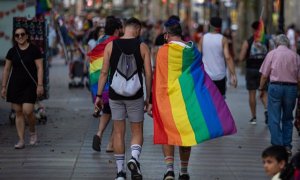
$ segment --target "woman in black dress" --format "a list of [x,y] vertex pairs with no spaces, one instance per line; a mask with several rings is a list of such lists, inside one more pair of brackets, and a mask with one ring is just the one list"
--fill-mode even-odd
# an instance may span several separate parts
[[38,48],[29,42],[29,34],[25,28],[17,28],[13,30],[14,41],[14,45],[7,53],[5,65],[3,73],[1,96],[7,100],[7,102],[12,102],[12,107],[16,113],[16,127],[19,139],[18,143],[13,146],[17,149],[21,149],[25,147],[24,135],[25,129],[25,118],[27,118],[29,125],[30,136],[30,140],[29,144],[32,145],[36,144],[37,140],[37,135],[35,126],[36,122],[36,118],[34,114],[34,105],[37,98],[42,95],[44,91],[43,86],[43,66],[41,53]]

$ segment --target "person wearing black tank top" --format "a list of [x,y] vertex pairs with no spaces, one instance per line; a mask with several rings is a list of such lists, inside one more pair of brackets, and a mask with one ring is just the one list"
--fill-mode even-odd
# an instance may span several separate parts
[[[152,74],[151,65],[150,52],[146,44],[139,41],[137,37],[139,36],[141,28],[141,24],[139,20],[135,18],[131,18],[126,21],[125,25],[124,36],[119,39],[109,43],[104,50],[104,60],[98,85],[98,94],[94,105],[98,107],[103,107],[102,94],[103,89],[108,76],[111,83],[115,71],[116,71],[119,59],[122,53],[134,55],[136,61],[137,69],[141,84],[141,90],[140,88],[134,96],[127,97],[117,94],[110,86],[109,93],[109,102],[112,114],[112,119],[114,124],[113,139],[114,155],[116,159],[117,171],[117,175],[116,180],[122,180],[126,179],[126,171],[124,167],[125,151],[125,144],[124,140],[126,123],[124,119],[128,116],[130,122],[131,136],[131,153],[132,157],[127,164],[128,168],[131,172],[131,178],[134,180],[140,180],[142,177],[139,160],[143,142],[143,131],[144,109],[144,105],[149,103],[149,99],[150,95]],[[146,92],[146,103],[144,103],[143,83],[142,72],[145,76]]]

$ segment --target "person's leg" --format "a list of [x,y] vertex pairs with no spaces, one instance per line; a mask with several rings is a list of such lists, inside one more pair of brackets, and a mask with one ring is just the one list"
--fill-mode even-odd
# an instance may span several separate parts
[[142,179],[142,176],[140,168],[139,158],[142,150],[143,140],[143,131],[144,111],[144,101],[143,97],[138,99],[125,101],[127,114],[130,121],[131,133],[131,153],[132,157],[128,162],[127,164],[128,168],[131,172],[131,177],[133,180],[137,180]]
[[271,144],[274,145],[283,145],[282,137],[281,122],[281,117],[282,105],[281,107],[282,101],[281,102],[282,96],[282,90],[281,85],[278,85],[270,84],[268,92],[268,113],[269,119],[268,126],[270,131],[271,137]]
[[99,124],[97,133],[93,138],[92,148],[96,151],[101,151],[101,142],[104,131],[106,128],[111,118],[111,114],[109,114],[103,113],[100,118],[99,120]]
[[252,117],[252,118],[256,118],[256,90],[250,90],[248,91],[249,95],[249,104]]
[[113,152],[113,138],[114,140],[113,135],[113,126],[112,128],[110,138],[106,148],[106,152],[108,153]]
[[19,137],[19,141],[15,146],[16,149],[24,148],[25,141],[24,140],[25,123],[25,118],[23,114],[22,105],[23,104],[18,104],[12,103],[12,107],[16,114],[15,124],[16,126],[18,137]]
[[164,175],[164,180],[173,180],[175,176],[174,171],[174,146],[172,145],[162,145],[163,152],[166,166],[167,170],[166,168],[166,173]]
[[179,180],[186,180],[190,179],[189,175],[188,174],[188,165],[191,152],[191,147],[188,147],[180,146],[179,149],[181,164]]
[[125,129],[126,125],[125,120],[114,120],[113,123],[114,127],[113,136],[114,136],[113,143],[114,151],[114,155],[116,159],[117,169],[118,173],[122,171],[122,172],[126,172],[124,167],[125,153],[125,144],[124,140],[125,134]]
[[267,95],[267,90],[266,90],[263,96],[262,98],[261,96],[261,100],[263,104],[264,108],[265,112],[264,110],[265,120],[265,124],[268,124],[268,118],[267,103],[267,99],[268,93]]
[[114,155],[116,160],[117,170],[117,179],[119,178],[126,179],[126,172],[124,167],[125,153],[125,144],[124,140],[125,134],[126,125],[125,118],[126,113],[125,104],[121,101],[113,100],[109,99],[109,101],[113,123],[113,129],[114,127],[113,134],[113,139]]
[[282,131],[283,145],[289,149],[290,151],[292,148],[292,144],[293,124],[293,111],[296,103],[297,93],[297,87],[295,86],[285,86],[284,89],[285,90],[283,98],[283,105],[282,124]]
[[143,121],[141,122],[132,122],[130,123],[131,127],[131,145],[132,157],[134,157],[138,162],[139,160],[139,156],[141,152],[143,143]]
[[36,124],[36,118],[34,112],[34,104],[26,103],[24,103],[22,109],[23,107],[23,112],[24,114],[27,118],[29,122],[30,141],[30,145],[33,145],[37,143],[37,139]]

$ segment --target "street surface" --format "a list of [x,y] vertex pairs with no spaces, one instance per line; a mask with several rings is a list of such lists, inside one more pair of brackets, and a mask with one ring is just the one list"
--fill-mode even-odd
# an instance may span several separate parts
[[[46,180],[88,180],[92,179],[111,180],[116,176],[115,160],[112,153],[106,153],[105,149],[111,129],[111,124],[109,125],[102,141],[102,152],[96,152],[91,149],[92,138],[98,128],[98,120],[92,117],[93,106],[91,102],[91,97],[87,89],[68,89],[68,68],[62,59],[56,58],[50,69],[50,99],[43,102],[46,107],[48,119],[47,125],[37,125],[39,144],[32,147],[28,145],[22,150],[16,150],[12,147],[17,141],[17,136],[15,126],[10,124],[8,117],[10,105],[3,100],[0,101],[0,180],[22,179],[35,180],[41,179]],[[206,142],[192,148],[192,152],[189,169],[192,180],[265,180],[269,179],[264,172],[261,157],[261,152],[270,145],[270,134],[264,122],[263,106],[259,100],[257,108],[257,125],[250,125],[248,122],[250,118],[250,111],[248,105],[248,93],[245,88],[244,75],[237,69],[239,84],[237,89],[228,86],[227,97],[227,102],[236,122],[238,133],[234,135],[213,140]],[[160,145],[153,145],[153,127],[151,118],[145,115],[144,138],[145,142],[141,153],[141,168],[145,180],[155,180],[162,179],[165,169],[164,160]],[[293,145],[293,154],[300,148],[300,140],[294,128]],[[126,159],[130,160],[129,132],[127,132],[126,139],[127,143],[126,150]],[[176,149],[175,165],[177,178],[180,161],[178,157],[178,149]],[[27,145],[29,133],[27,129],[26,134]],[[128,169],[126,177],[131,177]],[[4,67],[0,67],[1,74]]]

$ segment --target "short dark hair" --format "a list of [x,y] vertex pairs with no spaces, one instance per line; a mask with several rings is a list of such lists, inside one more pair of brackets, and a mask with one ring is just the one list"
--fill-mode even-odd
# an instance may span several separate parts
[[182,34],[182,29],[180,24],[178,20],[176,19],[169,18],[169,20],[164,23],[165,28],[166,32],[170,34],[176,36],[180,36],[181,38]]
[[210,25],[216,28],[221,28],[222,26],[222,19],[218,17],[212,17],[210,20]]
[[176,15],[171,15],[168,19],[168,20],[173,19],[179,21],[180,21],[180,17]]
[[141,28],[142,26],[141,22],[136,18],[134,17],[129,18],[127,21],[126,19],[125,26],[125,27],[128,26],[133,26]]
[[104,26],[104,31],[106,35],[113,35],[115,31],[116,30],[122,28],[122,21],[121,23],[120,19],[116,18],[113,16],[108,16],[106,19],[105,28]]
[[265,149],[262,153],[262,158],[272,157],[276,159],[278,162],[283,161],[287,163],[288,162],[288,158],[289,156],[285,147],[284,146],[274,145],[272,146],[271,146]]
[[251,25],[251,26],[254,30],[258,30],[259,26],[259,21],[254,21]]

